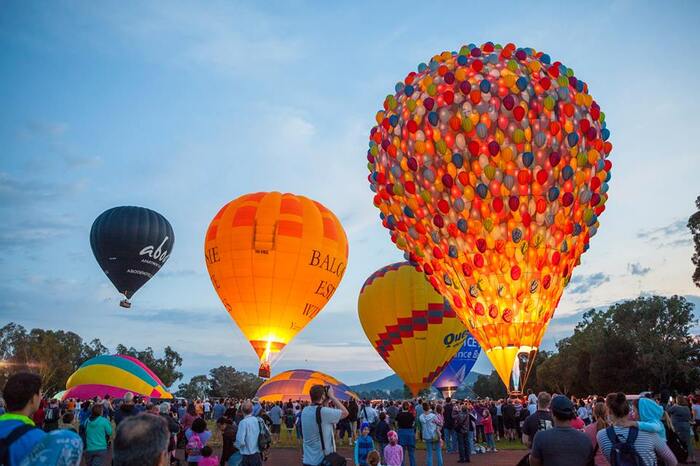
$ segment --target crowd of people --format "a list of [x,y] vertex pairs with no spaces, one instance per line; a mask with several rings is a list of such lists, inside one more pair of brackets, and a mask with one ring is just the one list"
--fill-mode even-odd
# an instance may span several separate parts
[[[340,401],[329,386],[315,385],[309,390],[310,401],[262,402],[256,398],[249,400],[230,399],[166,401],[140,398],[129,393],[118,399],[107,397],[88,400],[48,400],[43,397],[40,377],[28,372],[12,375],[3,390],[3,404],[0,408],[0,465],[15,466],[46,465],[75,466],[83,460],[89,466],[107,465],[109,457],[114,465],[164,466],[185,461],[188,465],[219,466],[261,466],[266,459],[272,446],[280,442],[282,431],[286,432],[286,445],[297,442],[303,466],[342,465],[347,460],[337,453],[338,446],[352,447],[352,463],[358,466],[442,466],[446,455],[458,455],[457,463],[468,463],[475,454],[496,454],[496,442],[522,443],[528,451],[518,465],[601,466],[623,464],[674,466],[680,462],[695,463],[693,440],[697,441],[700,427],[700,395],[692,397],[642,394],[628,397],[621,393],[578,399],[544,392],[499,400],[354,400]],[[423,462],[415,448],[422,443],[425,448]]]

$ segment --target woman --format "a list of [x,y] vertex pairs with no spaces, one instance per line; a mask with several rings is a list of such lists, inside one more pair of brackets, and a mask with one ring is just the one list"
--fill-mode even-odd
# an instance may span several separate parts
[[186,432],[189,428],[190,429],[194,421],[198,416],[197,416],[194,404],[190,403],[187,407],[186,413],[182,420],[182,430]]
[[591,440],[595,453],[594,462],[596,466],[608,466],[609,464],[598,444],[597,439],[597,433],[602,430],[606,429],[608,426],[606,419],[607,414],[606,411],[605,403],[599,402],[595,404],[593,411],[593,422],[584,428],[584,432],[589,438]]
[[669,415],[670,415],[673,427],[676,433],[685,444],[688,450],[688,454],[687,463],[695,463],[693,444],[693,439],[690,424],[693,418],[687,398],[682,395],[676,396],[676,404],[667,409]]
[[443,466],[443,461],[441,447],[442,438],[441,440],[440,430],[442,425],[437,425],[440,421],[435,413],[427,402],[422,403],[423,412],[419,417],[422,432],[422,436],[425,443],[426,449],[427,466],[433,466],[433,451],[435,451],[437,455],[437,466]]
[[416,442],[415,433],[415,415],[411,410],[411,404],[407,401],[403,401],[401,410],[397,415],[396,420],[398,427],[398,431],[399,445],[404,449],[404,458],[408,457],[410,466],[416,466],[415,457],[415,446]]
[[86,424],[85,430],[86,434],[86,466],[101,466],[106,464],[106,456],[108,451],[109,441],[112,434],[112,428],[111,423],[107,418],[103,416],[103,403],[97,403],[92,406],[91,415]]
[[211,432],[207,430],[207,425],[205,420],[198,416],[193,422],[191,428],[185,431],[185,435],[187,440],[186,451],[187,461],[190,466],[196,466],[201,458],[201,450],[207,443],[211,436]]
[[630,407],[624,393],[611,393],[606,398],[606,405],[610,418],[612,426],[598,432],[596,438],[600,448],[608,461],[610,461],[613,442],[612,437],[619,442],[625,442],[630,435],[637,435],[633,445],[634,449],[644,462],[645,466],[657,466],[657,457],[664,461],[665,466],[677,466],[677,460],[673,453],[662,439],[656,434],[640,431],[635,427],[626,427],[629,423]]
[[232,420],[222,415],[216,422],[217,427],[222,435],[222,451],[220,457],[220,466],[239,466],[242,458],[240,452],[235,446],[235,442],[237,431],[237,427]]

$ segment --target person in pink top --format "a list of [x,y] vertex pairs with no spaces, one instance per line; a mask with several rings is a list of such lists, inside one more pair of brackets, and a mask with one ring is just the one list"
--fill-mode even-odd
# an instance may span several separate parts
[[493,420],[490,413],[488,409],[484,409],[482,415],[482,423],[487,444],[490,451],[495,452],[497,451],[494,439],[494,433]]
[[398,435],[394,430],[390,430],[387,435],[389,440],[389,444],[385,446],[383,453],[384,459],[386,466],[402,466],[403,462],[403,447],[398,444]]
[[606,419],[607,412],[605,403],[601,402],[597,402],[593,408],[593,422],[584,428],[584,433],[588,436],[591,441],[595,451],[594,462],[595,466],[610,466],[605,456],[598,445],[597,436],[598,431],[606,429],[608,426]]
[[201,457],[198,462],[198,466],[219,466],[219,458],[213,454],[213,449],[209,446],[204,446],[201,451]]

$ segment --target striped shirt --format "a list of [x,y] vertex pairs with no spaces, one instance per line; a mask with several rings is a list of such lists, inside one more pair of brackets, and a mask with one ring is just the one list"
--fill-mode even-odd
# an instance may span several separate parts
[[[674,455],[667,445],[657,434],[647,432],[639,431],[637,438],[634,443],[634,448],[644,462],[645,466],[657,466],[657,452],[659,457],[664,460],[666,465],[671,466],[677,466],[677,461]],[[606,429],[602,429],[597,434],[597,439],[600,449],[610,462],[610,456],[613,445],[607,434]],[[614,429],[617,436],[621,442],[626,441],[629,432],[629,428],[616,426],[615,425]]]

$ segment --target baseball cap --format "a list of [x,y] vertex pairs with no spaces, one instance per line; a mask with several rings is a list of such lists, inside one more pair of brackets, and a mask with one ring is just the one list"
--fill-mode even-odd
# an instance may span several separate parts
[[566,418],[571,418],[575,417],[575,409],[573,404],[571,400],[567,397],[563,395],[558,395],[553,397],[551,401],[550,407],[553,413],[560,415],[557,417]]

